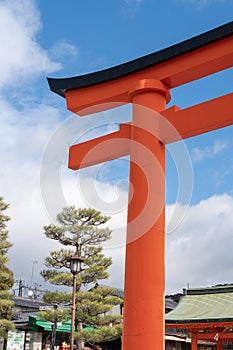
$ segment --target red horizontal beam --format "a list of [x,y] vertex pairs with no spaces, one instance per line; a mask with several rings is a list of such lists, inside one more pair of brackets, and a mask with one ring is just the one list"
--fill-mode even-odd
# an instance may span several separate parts
[[202,329],[203,330],[206,328],[211,328],[216,330],[219,327],[229,328],[233,328],[233,320],[231,321],[225,321],[227,322],[221,321],[217,321],[203,322],[199,322],[181,323],[169,323],[167,320],[165,325],[166,327],[167,328],[174,328],[181,329],[198,330]]
[[76,170],[111,160],[128,155],[130,151],[131,128],[131,124],[120,124],[119,131],[100,137],[94,139],[89,141],[74,145],[69,148],[69,154],[68,167],[71,169]]
[[228,94],[182,110],[175,106],[163,111],[161,113],[165,119],[161,118],[159,138],[164,144],[169,144],[169,143],[195,136],[211,131],[228,126],[233,124],[233,93]]
[[[231,93],[182,110],[175,106],[163,111],[159,119],[159,127],[157,136],[162,143],[167,144],[221,128],[228,126],[233,124],[233,93]],[[129,123],[120,125],[119,131],[85,142],[71,146],[69,152],[69,168],[75,170],[94,165],[121,157],[125,156],[130,154],[130,147],[131,133],[133,126]],[[144,137],[151,137],[150,132]]]
[[227,332],[227,333],[216,330],[214,332],[210,333],[195,333],[194,332],[193,337],[199,340],[216,340],[213,338],[217,335],[215,334],[218,333],[218,339],[220,339],[233,340],[233,332]]

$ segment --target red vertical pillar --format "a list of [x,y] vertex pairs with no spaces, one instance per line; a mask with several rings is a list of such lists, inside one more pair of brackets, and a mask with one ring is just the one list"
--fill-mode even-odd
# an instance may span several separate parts
[[[158,112],[164,110],[169,97],[169,93],[166,88],[160,81],[152,80],[142,80],[131,94],[133,108],[132,129],[130,159],[130,182],[126,255],[125,280],[123,346],[124,350],[144,349],[153,350],[163,350],[165,341],[164,332],[164,296],[165,280],[164,275],[165,243],[165,146],[157,139],[159,123]],[[143,211],[142,220],[138,219]]]
[[198,349],[197,342],[197,338],[193,335],[192,334],[191,343],[191,350],[197,350]]
[[221,339],[218,339],[217,344],[217,350],[223,350],[223,343]]

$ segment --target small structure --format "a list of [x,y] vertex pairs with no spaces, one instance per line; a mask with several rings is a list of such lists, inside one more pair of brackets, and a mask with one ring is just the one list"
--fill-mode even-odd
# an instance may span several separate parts
[[205,288],[189,289],[185,289],[178,305],[174,310],[165,315],[166,323],[166,329],[173,329],[181,332],[187,332],[189,338],[191,338],[191,350],[197,350],[198,342],[208,341],[215,344],[218,350],[222,350],[225,343],[233,343],[233,285],[228,285],[226,286],[220,286]]
[[24,330],[28,330],[28,328],[29,316],[37,314],[42,306],[46,306],[49,304],[40,300],[36,300],[19,296],[15,296],[11,299],[14,303],[12,319],[17,329],[22,331]]
[[[46,306],[47,304],[40,300],[36,300],[19,296],[15,296],[11,298],[14,303],[13,311],[12,320],[16,327],[16,331],[12,332],[8,332],[7,350],[17,349],[18,350],[34,350],[42,348],[42,333],[37,331],[32,331],[29,324],[29,320],[30,316],[36,315],[39,311],[42,306]],[[0,345],[0,350],[3,348]]]

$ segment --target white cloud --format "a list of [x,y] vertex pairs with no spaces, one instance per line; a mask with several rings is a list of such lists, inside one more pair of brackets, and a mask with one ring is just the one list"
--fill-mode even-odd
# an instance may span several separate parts
[[212,5],[215,3],[220,3],[220,4],[225,2],[228,0],[181,0],[186,3],[190,3],[196,6],[198,8],[196,9],[201,9],[205,7],[205,6]]
[[124,8],[125,14],[126,14],[128,18],[134,18],[138,11],[139,11],[140,7],[144,0],[124,0]]
[[0,135],[2,143],[0,150],[1,167],[0,176],[0,193],[10,205],[8,212],[11,217],[11,221],[9,225],[10,239],[14,244],[9,253],[10,259],[10,265],[15,273],[15,278],[27,278],[28,282],[31,271],[31,261],[38,260],[38,268],[42,269],[42,265],[41,261],[50,247],[51,248],[53,243],[46,242],[42,234],[42,226],[49,222],[41,202],[39,187],[40,159],[46,143],[55,125],[59,123],[61,116],[59,111],[45,105],[39,105],[33,108],[29,107],[19,111],[7,102],[0,98],[1,109],[0,116],[1,122]]
[[12,219],[9,225],[10,238],[14,245],[9,254],[11,267],[15,273],[15,278],[29,278],[31,271],[31,261],[38,260],[42,268],[40,260],[46,251],[43,247],[49,248],[50,243],[45,244],[45,239],[41,234],[41,228],[48,220],[41,204],[39,188],[39,172],[41,155],[52,130],[61,121],[61,113],[54,108],[42,103],[36,103],[36,97],[30,94],[22,100],[21,89],[22,83],[27,84],[28,80],[34,79],[42,73],[55,71],[61,67],[58,63],[52,61],[47,53],[36,40],[36,36],[41,26],[39,13],[31,0],[6,0],[0,2],[0,45],[2,49],[0,57],[0,88],[13,87],[18,88],[11,92],[10,98],[4,94],[0,95],[1,110],[0,115],[1,125],[0,132],[1,142],[0,157],[1,161],[0,182],[0,193],[10,205],[9,214]]
[[141,4],[143,1],[144,0],[124,0],[127,5],[131,5],[131,6],[136,4],[137,5]]
[[[41,204],[39,188],[39,172],[41,155],[51,132],[61,119],[61,112],[52,107],[45,104],[36,102],[35,95],[30,95],[31,86],[27,97],[22,99],[22,83],[25,89],[28,82],[32,79],[36,79],[41,73],[50,72],[60,69],[61,65],[50,59],[49,55],[36,40],[36,36],[41,27],[40,16],[33,0],[6,0],[0,2],[0,44],[1,48],[0,63],[0,89],[5,92],[0,95],[0,102],[1,106],[0,115],[1,126],[0,131],[1,142],[0,157],[1,161],[0,180],[0,193],[10,205],[9,214],[13,220],[9,223],[10,239],[14,245],[9,253],[10,261],[10,266],[15,273],[15,278],[26,278],[29,283],[31,270],[31,261],[38,260],[42,269],[41,260],[51,243],[44,244],[45,239],[41,234],[41,228],[48,220]],[[6,94],[6,87],[15,88],[10,90],[11,94]]]
[[224,142],[219,141],[221,140],[216,140],[216,141],[213,146],[213,154],[216,155],[220,154],[221,152],[227,148],[227,143],[226,141]]
[[36,39],[36,36],[41,26],[39,13],[34,5],[33,0],[6,0],[0,2],[0,45],[2,52],[0,56],[0,87],[19,84],[22,79],[24,81],[30,77],[35,78],[38,74],[52,72],[60,69],[61,65],[51,60],[48,54],[39,44]]
[[63,56],[70,57],[77,57],[78,55],[78,50],[76,46],[64,40],[61,40],[54,45],[50,51],[51,55],[57,59],[62,59],[65,57]]
[[[233,210],[233,197],[227,194],[216,195],[201,201],[196,205],[190,206],[189,210],[181,225],[177,229],[173,234],[167,236],[167,249],[166,256],[167,264],[166,268],[167,272],[167,290],[170,292],[176,292],[187,286],[194,287],[210,286],[219,283],[232,283],[232,272],[233,260],[232,256],[233,238],[233,218],[232,214]],[[172,206],[168,206],[167,211],[172,210]]]
[[228,142],[224,140],[225,141],[216,140],[212,147],[207,146],[203,148],[199,148],[197,147],[193,148],[191,152],[192,154],[192,160],[195,162],[201,161],[208,158],[211,158],[218,155],[224,150],[228,147]]
[[[14,244],[9,253],[10,261],[10,267],[14,272],[16,280],[21,278],[28,283],[31,277],[32,261],[38,261],[35,267],[34,280],[44,285],[39,273],[43,268],[44,259],[50,251],[57,248],[56,242],[49,240],[43,236],[43,226],[51,222],[46,209],[50,209],[42,201],[46,198],[41,198],[40,187],[40,177],[41,163],[43,152],[48,155],[44,162],[46,174],[45,181],[47,198],[51,198],[51,202],[56,212],[64,206],[74,204],[78,206],[87,206],[87,202],[83,198],[78,189],[76,173],[69,171],[65,162],[68,148],[90,125],[90,118],[80,118],[73,116],[63,123],[64,111],[42,103],[25,105],[19,110],[0,96],[1,109],[0,114],[1,125],[0,134],[2,145],[0,151],[1,166],[0,175],[0,192],[4,197],[6,202],[10,203],[10,208],[8,212],[12,219],[9,225],[10,239]],[[118,253],[115,252],[121,251],[120,255],[123,255],[125,221],[120,212],[111,220],[111,227],[122,229],[122,235],[113,234],[113,242],[114,248],[106,246],[107,253],[113,251],[117,267]],[[103,200],[108,203],[119,198],[116,195],[116,188],[106,183],[99,183],[97,193],[104,193]],[[84,178],[82,192],[86,193],[85,189],[95,188],[95,179],[90,177],[91,172],[87,171],[88,177]],[[102,118],[94,119],[92,125],[91,134],[95,124],[105,124],[112,112],[106,117],[104,113]],[[64,200],[58,209],[57,203],[57,195],[59,185],[64,195]],[[123,210],[127,209],[124,206],[127,196],[122,190],[119,196]],[[49,140],[53,141],[48,153],[47,145]],[[121,275],[119,283],[122,283],[123,275]],[[53,139],[55,131],[57,138]],[[106,129],[112,130],[111,125]],[[64,176],[60,177],[62,171]]]

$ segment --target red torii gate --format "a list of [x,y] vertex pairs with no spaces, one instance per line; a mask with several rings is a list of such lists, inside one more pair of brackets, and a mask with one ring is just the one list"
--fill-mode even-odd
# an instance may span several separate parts
[[121,65],[95,73],[64,79],[48,79],[51,90],[66,98],[67,106],[69,110],[82,116],[128,103],[133,103],[132,122],[120,125],[120,131],[70,147],[69,168],[75,170],[130,154],[130,181],[126,254],[123,341],[123,350],[144,349],[164,349],[164,283],[165,198],[165,144],[180,140],[233,124],[233,94],[228,94],[181,110],[176,106],[166,109],[166,105],[170,99],[170,90],[176,87],[231,67],[233,60],[233,21],[222,26],[170,47]]

